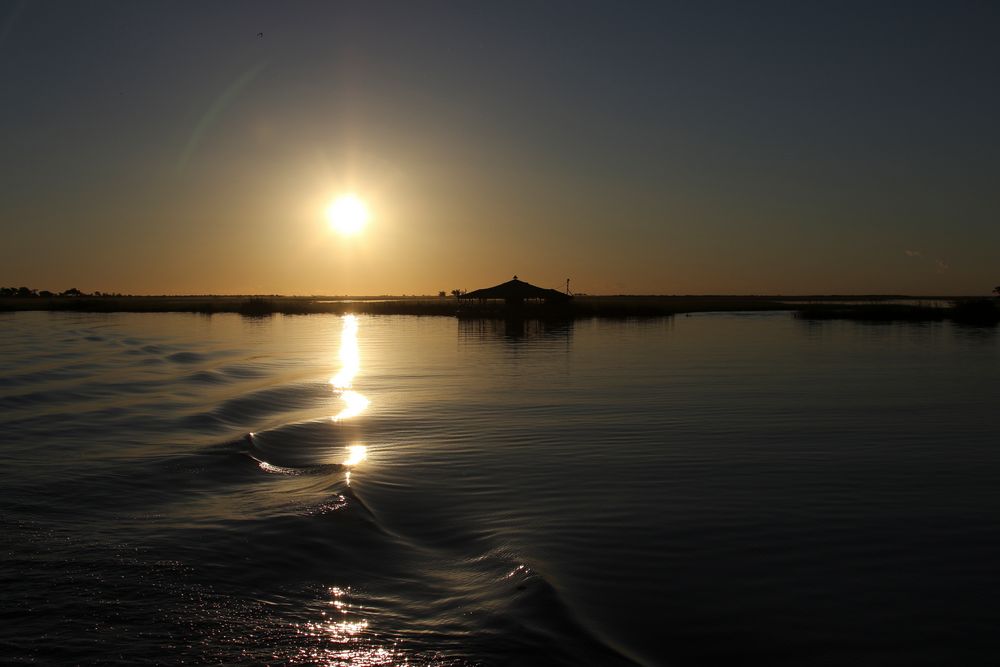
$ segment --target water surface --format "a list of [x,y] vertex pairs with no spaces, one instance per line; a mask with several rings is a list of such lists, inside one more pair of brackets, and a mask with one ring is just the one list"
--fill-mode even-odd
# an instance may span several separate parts
[[46,663],[176,663],[382,665],[992,664],[997,653],[1000,540],[996,400],[1000,369],[1000,346],[995,329],[962,328],[948,323],[889,325],[797,321],[788,314],[708,314],[640,322],[586,321],[560,325],[406,317],[278,316],[252,320],[235,315],[18,313],[0,315],[1,530],[2,534],[0,653],[15,661]]

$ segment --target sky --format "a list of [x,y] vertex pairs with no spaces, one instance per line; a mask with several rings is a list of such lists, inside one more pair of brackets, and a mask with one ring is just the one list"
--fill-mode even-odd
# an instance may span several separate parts
[[[0,0],[0,285],[142,294],[426,294],[494,285],[515,275],[534,284],[596,294],[988,294],[1000,281],[1000,4],[989,2],[503,2],[198,2]],[[365,201],[371,216],[362,233],[348,238],[331,229],[324,211],[343,192]]]

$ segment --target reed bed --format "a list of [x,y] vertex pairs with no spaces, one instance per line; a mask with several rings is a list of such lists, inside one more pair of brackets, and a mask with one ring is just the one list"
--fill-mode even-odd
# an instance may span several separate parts
[[529,318],[554,319],[666,317],[684,313],[754,311],[789,311],[799,318],[809,320],[843,319],[876,322],[933,321],[949,320],[964,324],[991,325],[1000,323],[1000,308],[997,299],[956,298],[946,305],[903,304],[874,299],[861,303],[838,303],[831,297],[776,297],[751,296],[581,296],[562,304],[527,303],[514,310],[497,301],[483,303],[438,297],[370,297],[226,296],[133,296],[0,298],[0,311],[153,312],[185,312],[206,314],[235,313],[250,317],[265,317],[273,315],[346,314],[441,316],[468,318]]

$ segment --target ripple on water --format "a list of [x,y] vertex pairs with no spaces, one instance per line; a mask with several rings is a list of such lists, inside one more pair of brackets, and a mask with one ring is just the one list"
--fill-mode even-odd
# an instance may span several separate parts
[[[328,414],[332,408],[332,397],[329,385],[321,382],[295,382],[281,385],[250,390],[240,394],[236,389],[227,396],[220,397],[217,404],[209,410],[188,415],[184,420],[185,426],[192,429],[202,429],[209,428],[217,431],[233,429],[243,430],[248,426],[253,427],[275,416],[289,416],[297,414]],[[229,376],[211,371],[205,371],[194,381],[199,384],[231,384]],[[189,375],[188,380],[194,379]]]
[[[355,318],[355,355],[339,355],[345,325],[338,317],[278,318],[252,323],[228,316],[130,315],[108,318],[5,314],[2,432],[0,639],[5,658],[38,663],[97,663],[601,665],[629,664],[620,654],[651,656],[647,664],[801,664],[809,661],[986,664],[992,659],[999,580],[995,440],[996,334],[966,337],[943,325],[929,334],[901,327],[806,326],[783,317],[694,316],[658,326],[580,322],[556,337],[487,326],[479,337],[448,318]],[[364,413],[336,422],[345,398],[327,383],[332,376],[371,401]],[[369,457],[354,459],[350,447],[365,447]]]
[[253,433],[247,437],[251,455],[258,459],[279,467],[298,468],[311,468],[316,466],[339,465],[345,461],[351,446],[360,444],[361,427],[355,423],[336,422],[329,418],[315,420],[283,425],[275,428]]

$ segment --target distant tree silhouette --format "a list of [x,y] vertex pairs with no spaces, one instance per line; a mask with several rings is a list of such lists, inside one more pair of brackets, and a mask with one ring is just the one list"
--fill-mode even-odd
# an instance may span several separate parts
[[36,296],[36,291],[27,287],[23,286],[17,289],[17,297],[29,297]]
[[995,293],[999,298],[1000,296],[1000,286],[998,286],[993,289],[993,293]]
[[450,292],[453,296],[457,297],[463,294],[465,294],[465,290],[459,289],[454,289]]
[[438,296],[439,298],[443,298],[446,297],[446,292],[442,290],[443,291],[439,291]]
[[42,290],[38,292],[38,296],[48,298],[55,296],[56,295],[52,292],[48,290]]
[[60,296],[66,296],[70,297],[83,296],[83,293],[79,289],[75,288],[70,288],[61,293]]

